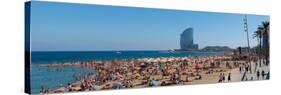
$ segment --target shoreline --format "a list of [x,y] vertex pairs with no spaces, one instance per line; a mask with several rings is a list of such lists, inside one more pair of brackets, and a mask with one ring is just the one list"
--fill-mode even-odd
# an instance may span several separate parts
[[[213,55],[211,56],[219,55],[223,55],[223,53],[221,52],[193,52],[189,51],[179,52],[172,52],[165,50],[159,50],[157,51],[88,51],[90,52],[84,51],[80,51],[82,52],[76,51],[54,51],[50,52],[40,51],[33,52],[34,58],[30,61],[32,61],[32,64],[30,65],[45,64],[53,64],[70,63],[86,61],[94,61],[113,60],[122,60],[131,59],[146,58],[150,58],[169,57],[175,57],[194,56],[208,56]],[[65,55],[69,55],[65,57],[63,57]],[[49,57],[50,58],[45,58],[45,57]],[[108,57],[111,56],[113,57]]]
[[[164,60],[167,59],[171,59],[176,58],[174,59],[184,58],[184,59],[188,58],[203,57],[215,56],[219,57],[220,56],[225,56],[223,55],[204,55],[202,56],[193,56],[177,57],[173,57],[175,56],[169,57],[152,57],[136,58],[131,58],[117,59],[101,60],[90,60],[84,61],[68,62],[58,62],[39,64],[33,64],[31,65],[38,66],[45,66],[49,67],[56,66],[81,66],[81,64],[86,63],[98,63],[109,62],[119,60],[119,61],[122,60],[120,61],[133,60],[146,61],[151,60],[155,60],[154,62],[164,59]],[[211,53],[213,52],[209,52],[207,53]],[[213,53],[217,53],[219,52],[215,52]]]

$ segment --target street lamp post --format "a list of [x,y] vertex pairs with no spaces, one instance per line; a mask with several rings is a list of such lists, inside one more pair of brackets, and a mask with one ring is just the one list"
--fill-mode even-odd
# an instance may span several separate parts
[[247,34],[247,41],[248,49],[248,53],[250,53],[250,49],[249,38],[248,28],[247,15],[245,15],[244,20],[244,30]]
[[247,34],[247,41],[248,47],[247,51],[248,61],[250,64],[250,71],[252,74],[252,70],[250,60],[250,50],[249,37],[248,28],[247,15],[245,15],[243,20],[244,22],[244,30]]

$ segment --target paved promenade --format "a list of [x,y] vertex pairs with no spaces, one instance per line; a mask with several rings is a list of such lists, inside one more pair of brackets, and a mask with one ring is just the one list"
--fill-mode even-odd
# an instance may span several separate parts
[[[268,73],[270,69],[270,65],[266,66],[268,65],[264,65],[263,62],[260,68],[258,64],[256,67],[256,63],[253,63],[252,61],[251,66],[252,66],[251,71],[253,72],[247,71],[249,72],[245,72],[245,71],[243,68],[241,72],[240,72],[239,68],[234,69],[230,72],[232,73],[231,79],[232,77],[232,82],[237,82],[242,80],[244,73],[245,75],[245,79],[244,77],[243,81],[256,80],[261,80],[266,79]],[[264,71],[266,75],[263,78],[262,75],[262,71]],[[257,71],[259,71],[260,75],[258,78],[257,74]]]

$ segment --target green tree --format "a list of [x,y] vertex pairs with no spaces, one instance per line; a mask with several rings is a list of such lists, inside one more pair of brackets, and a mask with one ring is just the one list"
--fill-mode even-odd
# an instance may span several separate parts
[[258,47],[257,51],[258,49],[259,61],[259,66],[261,66],[261,59],[260,61],[261,57],[262,52],[261,54],[262,49],[261,51],[262,43],[262,35],[263,27],[261,26],[260,25],[254,33],[253,37],[256,38],[257,38],[258,43]]
[[[257,30],[255,31],[253,36],[255,39],[256,37],[259,43],[258,45],[259,49],[258,47],[259,53],[259,57],[261,58],[261,55],[265,56],[266,62],[267,65],[269,62],[269,47],[270,49],[269,45],[270,47],[269,42],[269,33],[270,25],[268,21],[264,21],[263,23],[262,21],[262,24],[258,26]],[[260,59],[260,63],[259,64],[261,68],[261,61]],[[265,41],[265,43],[262,43],[262,41]],[[261,46],[263,45],[264,47]]]
[[269,39],[270,27],[270,23],[268,21],[262,22],[263,32],[262,34],[264,35],[262,35],[265,41],[265,47],[263,47],[265,52],[264,55],[265,53],[266,64],[270,63],[269,62],[269,50],[270,46],[269,42],[270,44]]

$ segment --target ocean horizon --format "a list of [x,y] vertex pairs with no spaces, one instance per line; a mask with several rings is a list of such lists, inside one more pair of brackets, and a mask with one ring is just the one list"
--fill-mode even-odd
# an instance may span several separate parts
[[47,64],[72,62],[91,61],[98,61],[109,60],[113,60],[118,59],[116,60],[124,59],[128,59],[147,58],[168,57],[177,57],[196,56],[206,56],[217,55],[221,55],[221,53],[215,52],[202,52],[194,51],[196,52],[190,51],[179,51],[173,52],[166,50],[113,50],[109,51],[32,51],[31,53],[32,57],[31,60],[31,64]]

